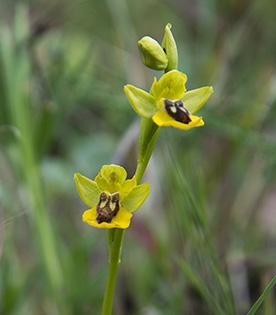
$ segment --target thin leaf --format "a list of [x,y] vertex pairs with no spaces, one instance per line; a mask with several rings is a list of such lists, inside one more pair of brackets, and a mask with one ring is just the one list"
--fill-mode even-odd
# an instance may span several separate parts
[[252,315],[256,314],[256,313],[261,305],[268,295],[272,290],[274,286],[276,283],[276,277],[275,275],[267,285],[264,290],[260,296],[250,309],[247,315]]

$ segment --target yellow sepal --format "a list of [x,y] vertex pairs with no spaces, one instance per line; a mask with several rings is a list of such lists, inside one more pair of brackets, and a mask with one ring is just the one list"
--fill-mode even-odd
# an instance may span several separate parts
[[155,114],[156,110],[156,103],[154,97],[149,93],[132,85],[128,84],[129,85],[124,86],[124,91],[129,101],[136,113],[142,117],[147,118],[153,117],[151,116]]
[[88,178],[84,176],[79,173],[75,173],[74,176],[75,183],[80,197],[85,204],[90,207],[94,207],[98,202],[99,197],[100,193],[100,190],[96,182],[91,180]]
[[206,86],[208,87],[203,87],[185,92],[182,98],[182,100],[184,103],[185,108],[192,114],[196,113],[206,102],[209,98],[213,92],[213,88],[210,86]]
[[150,187],[148,183],[144,183],[133,188],[129,194],[122,200],[122,206],[126,208],[128,211],[132,212],[136,210],[140,207],[141,207],[145,200],[148,196],[150,191]]

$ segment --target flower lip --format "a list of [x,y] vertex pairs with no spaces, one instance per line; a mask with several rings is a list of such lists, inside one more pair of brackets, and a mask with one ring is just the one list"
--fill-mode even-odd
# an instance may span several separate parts
[[173,100],[165,99],[164,102],[164,106],[167,113],[170,116],[175,120],[182,123],[187,124],[188,124],[193,120],[190,118],[190,114],[188,110],[186,109],[182,100]]
[[117,214],[120,209],[120,197],[118,192],[111,194],[106,192],[102,192],[100,195],[98,205],[97,203],[96,209],[97,215],[96,219],[99,224],[103,223],[101,222],[111,223],[112,220]]

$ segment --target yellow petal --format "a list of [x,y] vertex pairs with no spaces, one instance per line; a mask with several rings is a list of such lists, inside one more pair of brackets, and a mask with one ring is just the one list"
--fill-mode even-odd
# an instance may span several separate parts
[[100,191],[97,185],[97,183],[84,176],[77,172],[74,176],[76,187],[80,196],[80,197],[85,204],[90,207],[94,207],[98,202]]
[[129,227],[130,222],[132,215],[128,210],[122,207],[121,207],[118,213],[113,219],[111,223],[112,224],[114,224],[114,227],[119,228],[120,228],[124,229]]
[[133,189],[137,184],[136,178],[134,177],[131,179],[126,180],[122,186],[120,192],[119,190],[120,197],[121,202]]
[[158,89],[157,91],[158,85],[158,81],[156,77],[154,77],[154,81],[153,81],[150,91],[150,93],[154,98],[157,94],[158,96]]
[[111,193],[119,191],[122,185],[125,181],[127,176],[127,174],[126,170],[122,167],[118,165],[111,164],[111,165],[103,165],[99,173],[96,177],[95,180],[97,184],[101,191],[107,191]]
[[188,130],[194,127],[197,127],[205,125],[204,124],[202,117],[194,116],[195,115],[190,115],[191,120],[192,120],[189,124],[185,124],[177,121],[175,120],[167,114],[164,110],[161,110],[157,112],[152,118],[155,123],[160,126],[171,126],[179,129]]
[[162,98],[170,99],[174,100],[182,98],[186,89],[185,84],[187,80],[187,75],[177,70],[173,70],[166,73],[157,81],[155,79],[151,88],[151,93],[155,98],[157,101]]
[[144,184],[139,185],[134,188],[131,191],[125,198],[122,202],[122,206],[126,208],[128,211],[132,212],[136,210],[140,207],[141,207],[144,202],[148,196],[150,191],[150,187],[148,183],[144,183]]
[[184,93],[184,95],[182,98],[185,108],[192,114],[198,111],[206,102],[213,92],[213,88],[210,86],[206,86],[208,87],[204,87],[188,91],[189,92]]
[[97,185],[101,191],[106,191],[112,193],[117,191],[115,190],[113,191],[112,189],[116,189],[117,187],[116,188],[111,186],[102,176],[100,173],[96,176],[95,181],[97,184]]
[[121,207],[118,212],[116,216],[112,219],[112,222],[108,223],[107,222],[103,222],[99,224],[96,219],[97,215],[96,208],[94,208],[87,210],[83,213],[82,220],[92,226],[98,228],[108,229],[115,228],[125,229],[129,227],[130,222],[132,215],[130,212],[125,209]]
[[126,170],[122,167],[118,165],[112,164],[110,165],[105,165],[101,168],[100,172],[103,178],[108,181],[123,184],[124,181],[126,180],[127,174]]

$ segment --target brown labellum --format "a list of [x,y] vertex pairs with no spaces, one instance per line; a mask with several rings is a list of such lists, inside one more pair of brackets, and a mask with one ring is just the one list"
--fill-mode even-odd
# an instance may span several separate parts
[[189,111],[185,108],[182,100],[173,101],[168,99],[167,98],[164,102],[165,107],[167,114],[177,121],[185,124],[189,124],[192,121],[190,117]]
[[98,214],[96,219],[99,224],[103,222],[111,223],[113,217],[118,213],[120,207],[119,204],[120,199],[119,194],[119,193],[110,194],[105,192],[102,192],[100,196],[98,204],[96,208],[97,214]]

